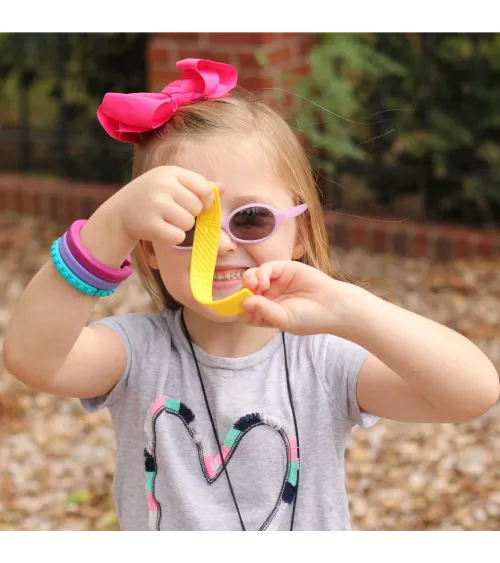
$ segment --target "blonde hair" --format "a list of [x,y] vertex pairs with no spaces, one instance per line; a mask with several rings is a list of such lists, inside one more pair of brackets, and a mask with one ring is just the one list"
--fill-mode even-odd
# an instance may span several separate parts
[[[256,134],[261,142],[266,144],[266,152],[283,184],[289,189],[296,204],[307,202],[309,210],[297,218],[298,238],[305,251],[302,262],[320,270],[329,276],[334,276],[328,239],[321,202],[306,153],[287,123],[272,109],[262,101],[234,93],[231,97],[199,102],[179,108],[172,118],[162,127],[145,135],[135,150],[132,174],[134,179],[155,167],[167,164],[174,151],[183,143],[212,138],[216,135],[245,135]],[[168,292],[164,285],[159,271],[151,269],[146,261],[142,243],[137,245],[133,253],[139,276],[158,311],[182,307]]]

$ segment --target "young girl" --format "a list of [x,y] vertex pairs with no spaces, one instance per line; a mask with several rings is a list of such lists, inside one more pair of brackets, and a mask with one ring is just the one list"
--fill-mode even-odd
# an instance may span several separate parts
[[[466,338],[447,328],[387,302],[333,276],[322,211],[306,155],[285,122],[263,103],[229,95],[238,80],[233,66],[189,58],[177,64],[183,76],[158,94],[106,94],[97,114],[101,124],[114,139],[136,144],[132,181],[111,197],[86,221],[77,222],[52,246],[52,257],[27,286],[8,327],[3,352],[6,368],[29,387],[57,395],[80,398],[88,411],[109,407],[117,441],[115,497],[122,530],[350,530],[344,475],[344,448],[352,426],[371,427],[379,417],[412,422],[459,422],[480,416],[496,402],[499,392],[498,375],[488,358]],[[213,183],[220,189],[223,220],[213,285],[213,300],[224,298],[245,286],[255,294],[243,302],[244,314],[232,317],[219,316],[193,299],[188,276],[196,216],[213,205]],[[97,300],[111,294],[130,273],[131,250],[137,269],[159,312],[116,316],[86,325]]]

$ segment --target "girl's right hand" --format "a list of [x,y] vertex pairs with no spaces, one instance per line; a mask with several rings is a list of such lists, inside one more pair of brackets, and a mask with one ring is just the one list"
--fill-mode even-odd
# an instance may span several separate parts
[[130,238],[137,241],[142,240],[152,241],[157,240],[174,245],[178,245],[184,240],[186,231],[192,229],[195,224],[195,217],[212,206],[213,202],[213,184],[200,175],[188,170],[173,166],[160,166],[150,170],[132,181],[117,192],[110,200],[115,199],[114,203],[124,230]]

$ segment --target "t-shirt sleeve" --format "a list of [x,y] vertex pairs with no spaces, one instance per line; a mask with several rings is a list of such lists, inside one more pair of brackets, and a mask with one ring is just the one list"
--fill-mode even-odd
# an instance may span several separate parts
[[326,391],[338,414],[351,424],[367,428],[371,427],[378,421],[378,417],[361,411],[356,396],[356,390],[359,372],[363,363],[369,354],[367,350],[352,342],[333,335],[315,335],[312,339],[312,353],[318,376],[322,382]]
[[89,326],[97,324],[105,325],[113,330],[120,338],[126,350],[127,357],[127,361],[125,369],[121,377],[110,392],[105,395],[91,398],[80,399],[80,401],[84,409],[89,412],[94,412],[103,408],[110,407],[121,402],[130,387],[136,386],[139,375],[141,371],[141,365],[142,359],[145,355],[149,341],[148,334],[148,321],[145,315],[138,313],[130,313],[123,315],[109,317],[92,322]]

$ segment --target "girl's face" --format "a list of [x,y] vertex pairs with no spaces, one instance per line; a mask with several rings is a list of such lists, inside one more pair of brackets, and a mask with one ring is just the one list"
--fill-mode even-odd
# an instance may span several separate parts
[[[247,204],[256,203],[264,203],[278,209],[287,209],[295,206],[292,197],[265,161],[259,163],[255,153],[255,148],[249,140],[238,141],[238,149],[230,152],[222,146],[218,149],[217,144],[221,142],[216,140],[210,143],[210,153],[205,146],[191,147],[181,153],[169,164],[188,169],[200,174],[210,181],[219,183],[224,185],[225,190],[221,198],[222,219],[235,209]],[[297,243],[296,219],[292,218],[282,222],[279,228],[273,236],[261,242],[248,244],[235,242],[221,228],[216,266],[213,285],[213,299],[218,300],[237,292],[242,286],[240,277],[246,269],[258,266],[268,261],[298,259],[303,256],[303,246]],[[167,291],[180,303],[206,318],[222,322],[234,321],[236,317],[219,316],[210,309],[200,304],[193,298],[190,288],[190,272],[191,250],[173,248],[165,243],[154,241],[144,245],[150,267],[159,270]]]

